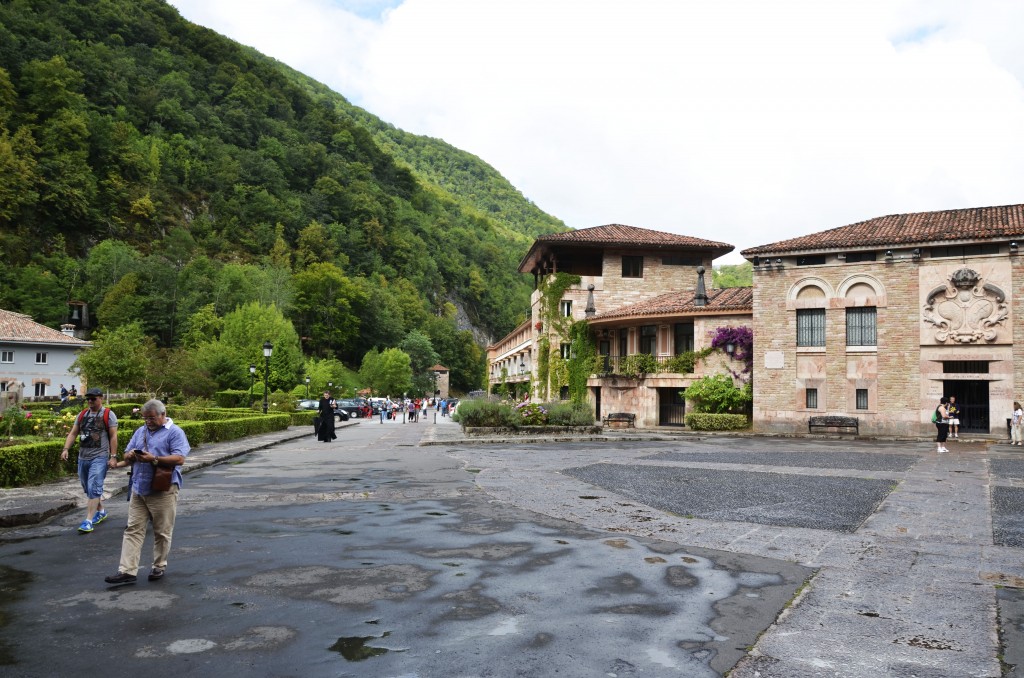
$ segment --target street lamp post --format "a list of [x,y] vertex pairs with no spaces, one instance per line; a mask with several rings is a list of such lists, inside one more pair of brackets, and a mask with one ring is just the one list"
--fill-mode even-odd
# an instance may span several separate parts
[[250,396],[249,407],[251,408],[253,404],[253,394],[254,384],[256,373],[256,368],[255,364],[249,364],[249,370],[251,379],[250,384]]
[[269,380],[270,358],[272,354],[273,346],[271,342],[268,340],[263,343],[263,354],[265,358],[264,387],[263,409],[263,413],[267,414],[268,410]]
[[309,397],[309,391],[310,377],[306,376],[304,380],[305,381],[306,393],[306,398],[308,401]]
[[437,413],[437,396],[438,398],[437,382],[439,374],[437,371],[432,371],[431,374],[432,375],[434,391],[432,395],[435,405],[433,414],[434,416],[434,422],[436,425]]

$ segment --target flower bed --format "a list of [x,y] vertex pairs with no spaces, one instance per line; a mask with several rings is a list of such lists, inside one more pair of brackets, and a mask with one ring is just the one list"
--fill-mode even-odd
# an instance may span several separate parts
[[540,426],[496,427],[464,427],[464,433],[468,436],[500,436],[504,435],[511,436],[554,435],[599,435],[604,430],[599,426],[562,426],[542,425]]

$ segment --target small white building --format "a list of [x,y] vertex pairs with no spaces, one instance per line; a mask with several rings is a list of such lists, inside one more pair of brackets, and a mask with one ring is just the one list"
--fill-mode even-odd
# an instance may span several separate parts
[[39,324],[26,315],[0,309],[0,392],[15,390],[21,385],[25,399],[59,395],[61,382],[68,387],[75,385],[81,394],[85,390],[70,370],[78,351],[91,347],[92,343],[76,338],[73,333],[73,326],[69,325],[58,330]]

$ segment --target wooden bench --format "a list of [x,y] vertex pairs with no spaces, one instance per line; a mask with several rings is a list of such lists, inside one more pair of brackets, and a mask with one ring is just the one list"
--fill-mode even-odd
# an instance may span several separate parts
[[811,416],[808,421],[808,427],[809,433],[813,433],[815,428],[825,428],[823,429],[835,428],[839,433],[838,429],[853,429],[854,435],[859,435],[859,419],[856,417],[832,415],[826,415],[822,416]]
[[635,419],[636,415],[633,413],[623,413],[611,413],[606,416],[604,420],[605,424],[612,428],[635,428]]

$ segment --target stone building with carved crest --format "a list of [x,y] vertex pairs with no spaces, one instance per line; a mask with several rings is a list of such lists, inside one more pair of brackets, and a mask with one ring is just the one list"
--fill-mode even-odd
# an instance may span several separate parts
[[806,433],[811,415],[857,416],[861,435],[929,435],[935,431],[929,419],[941,396],[955,395],[961,407],[961,432],[1004,437],[1013,401],[1024,401],[1024,267],[1020,251],[1024,238],[1024,204],[932,212],[891,215],[744,250],[742,254],[753,263],[754,387],[753,428],[765,433]]

